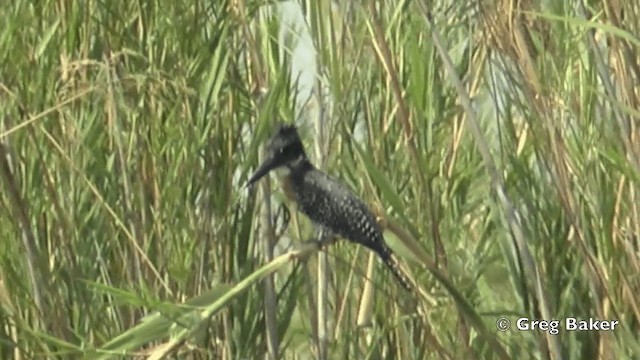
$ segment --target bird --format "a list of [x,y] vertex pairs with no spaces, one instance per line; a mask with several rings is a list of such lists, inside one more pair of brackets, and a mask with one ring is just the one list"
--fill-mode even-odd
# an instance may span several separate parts
[[321,229],[321,233],[339,237],[363,246],[374,252],[390,270],[394,276],[407,291],[411,291],[413,287],[401,270],[390,247],[385,243],[381,228],[372,212],[358,196],[346,185],[316,168],[309,160],[295,125],[287,124],[279,124],[276,131],[267,142],[265,159],[249,179],[246,186],[251,186],[273,170],[280,174],[283,189],[286,196],[297,205],[297,209]]

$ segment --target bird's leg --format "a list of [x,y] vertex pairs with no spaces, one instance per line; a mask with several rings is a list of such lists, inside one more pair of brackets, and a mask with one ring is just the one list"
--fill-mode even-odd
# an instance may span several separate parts
[[319,238],[318,242],[320,250],[336,242],[337,240],[337,236],[336,236],[331,232],[324,228],[321,228],[319,232]]
[[[319,236],[315,236],[307,240],[303,241],[302,240],[301,249],[308,249],[312,246],[318,251],[322,251],[324,247],[332,244],[338,239],[331,232],[321,229],[317,232]],[[304,256],[305,261],[308,256]]]
[[326,247],[334,243],[338,240],[338,237],[329,231],[325,229],[320,229],[318,232],[318,236],[315,236],[303,242],[305,246],[309,245],[313,245],[317,246],[318,250],[321,251]]

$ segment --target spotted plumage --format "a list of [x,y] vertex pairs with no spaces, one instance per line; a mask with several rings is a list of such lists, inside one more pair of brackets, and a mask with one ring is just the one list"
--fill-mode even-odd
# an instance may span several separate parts
[[267,149],[267,158],[250,179],[248,185],[252,184],[274,169],[280,169],[284,174],[284,180],[287,196],[296,202],[300,211],[325,231],[364,246],[375,252],[391,270],[394,275],[407,290],[411,289],[410,283],[402,273],[394,259],[391,249],[385,243],[381,230],[369,208],[346,186],[315,168],[308,160],[295,126],[282,125],[269,142]]

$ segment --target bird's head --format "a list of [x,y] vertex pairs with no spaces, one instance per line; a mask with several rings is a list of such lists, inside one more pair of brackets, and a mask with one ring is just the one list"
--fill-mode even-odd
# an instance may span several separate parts
[[280,168],[290,169],[301,161],[306,159],[305,151],[295,126],[285,124],[279,126],[275,134],[269,139],[266,150],[266,156],[263,162],[250,178],[247,184],[248,187],[253,184],[269,173],[272,170]]

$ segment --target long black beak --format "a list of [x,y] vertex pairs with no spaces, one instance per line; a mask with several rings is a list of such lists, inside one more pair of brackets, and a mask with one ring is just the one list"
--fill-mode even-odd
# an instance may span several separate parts
[[260,167],[256,170],[247,183],[245,187],[249,187],[266,175],[272,170],[280,165],[276,156],[271,156],[262,163]]

